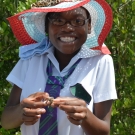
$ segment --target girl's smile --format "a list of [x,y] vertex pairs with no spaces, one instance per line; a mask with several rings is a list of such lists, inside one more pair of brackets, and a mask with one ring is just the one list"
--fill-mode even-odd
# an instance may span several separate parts
[[60,39],[59,37],[60,41],[67,43],[70,43],[76,40],[76,38],[74,37],[60,37]]

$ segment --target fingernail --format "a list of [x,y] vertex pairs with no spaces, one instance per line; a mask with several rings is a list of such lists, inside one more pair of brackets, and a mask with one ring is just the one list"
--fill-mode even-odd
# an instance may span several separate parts
[[37,115],[39,119],[41,116],[41,115]]
[[45,108],[44,110],[42,107],[41,112],[45,112]]
[[45,110],[41,108],[40,109],[39,108],[37,112],[40,113],[44,112]]
[[43,101],[44,104],[48,104],[47,103],[46,99],[45,101]]

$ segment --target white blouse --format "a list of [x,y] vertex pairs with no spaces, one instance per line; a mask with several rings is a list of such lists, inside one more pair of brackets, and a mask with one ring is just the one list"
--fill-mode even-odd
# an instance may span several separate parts
[[[59,69],[59,64],[53,54],[53,47],[52,47],[46,52],[43,55],[39,56],[35,56],[30,59],[26,60],[19,60],[19,61],[13,69],[7,78],[7,80],[13,84],[15,84],[21,88],[22,92],[20,101],[25,98],[34,93],[39,92],[43,92],[45,89],[47,77],[46,70],[47,64],[49,58],[51,60],[54,66],[53,69],[53,75],[59,76],[63,76],[62,77],[66,75],[70,67],[80,58],[82,58],[82,59],[74,71],[71,75],[66,81],[63,89],[61,89],[60,94],[61,97],[73,97],[70,92],[70,86],[72,86],[78,83],[82,84],[82,85],[91,96],[92,97],[91,101],[89,105],[87,105],[90,110],[93,111],[93,103],[96,103],[112,99],[117,99],[115,84],[114,68],[112,59],[110,55],[103,55],[99,53],[101,52],[96,52],[87,48],[87,47],[83,46],[77,55],[73,57],[69,64],[61,71]],[[58,123],[58,135],[86,135],[81,127],[82,126],[77,126],[69,122],[64,111],[58,109],[57,113]],[[21,134],[24,135],[38,135],[39,123],[39,121],[33,125],[29,126],[27,126],[23,124],[21,126]]]

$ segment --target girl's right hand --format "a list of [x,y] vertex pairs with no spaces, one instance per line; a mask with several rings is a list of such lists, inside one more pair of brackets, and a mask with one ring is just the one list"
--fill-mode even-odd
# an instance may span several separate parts
[[36,123],[41,116],[42,113],[43,115],[46,111],[44,107],[49,105],[49,102],[46,102],[49,97],[49,94],[44,92],[38,92],[36,93],[35,93],[31,95],[27,98],[23,99],[20,104],[20,108],[21,107],[23,112],[22,115],[22,120],[25,125],[32,125]]

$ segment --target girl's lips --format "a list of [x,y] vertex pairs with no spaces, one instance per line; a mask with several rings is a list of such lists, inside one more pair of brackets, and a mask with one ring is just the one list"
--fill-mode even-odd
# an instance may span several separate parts
[[59,37],[59,39],[60,41],[68,43],[71,42],[75,41],[77,39],[74,37]]

